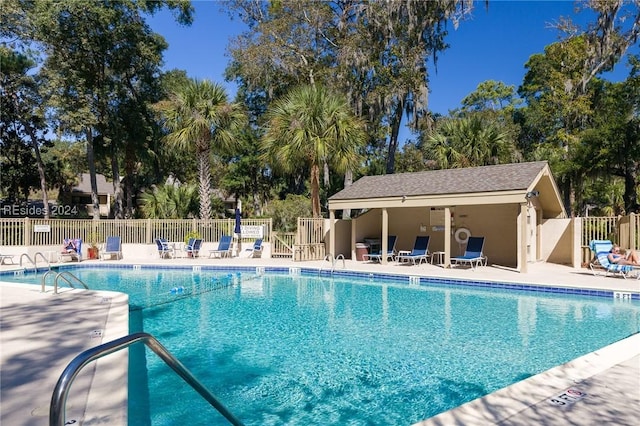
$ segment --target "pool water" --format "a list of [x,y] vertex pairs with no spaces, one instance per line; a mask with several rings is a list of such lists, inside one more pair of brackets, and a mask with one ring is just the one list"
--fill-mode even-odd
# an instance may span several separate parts
[[[73,272],[93,289],[120,290],[131,294],[130,332],[145,331],[155,336],[245,425],[409,425],[593,351],[640,331],[640,304],[636,301],[616,301],[606,298],[449,286],[409,285],[392,282],[268,274],[179,270],[128,270],[79,268]],[[131,348],[129,425],[220,425],[228,423],[153,353],[138,344]]]

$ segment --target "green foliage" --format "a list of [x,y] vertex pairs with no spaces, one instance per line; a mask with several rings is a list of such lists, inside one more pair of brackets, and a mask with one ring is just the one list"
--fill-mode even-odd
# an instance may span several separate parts
[[202,237],[202,235],[197,231],[193,230],[185,234],[184,241],[184,242],[186,246],[191,238],[197,239],[201,239]]
[[475,114],[465,118],[444,120],[440,121],[436,129],[425,142],[424,150],[429,158],[435,161],[439,168],[454,168],[471,167],[511,162],[514,156],[513,147],[508,143],[506,135],[496,123],[488,122],[478,115]]
[[361,162],[359,149],[366,142],[365,123],[352,114],[345,99],[318,85],[296,87],[284,97],[271,105],[266,115],[267,127],[262,140],[262,147],[264,151],[264,159],[270,163],[273,168],[287,171],[302,167],[309,168],[312,209],[313,217],[320,217],[320,170],[325,163],[333,166],[335,170],[342,172],[356,168]]
[[274,230],[284,232],[292,232],[296,230],[298,217],[309,217],[311,214],[310,201],[308,197],[300,195],[294,195],[290,194],[283,200],[273,200],[269,205],[265,215],[273,218],[273,222]]
[[225,89],[220,85],[206,80],[190,80],[183,84],[178,84],[170,94],[168,98],[156,104],[155,108],[162,116],[165,126],[169,132],[166,137],[166,141],[171,147],[184,150],[191,150],[196,153],[199,181],[200,219],[210,219],[212,215],[211,202],[211,161],[210,156],[212,149],[219,153],[225,153],[235,149],[235,137],[241,130],[246,120],[245,116],[240,105],[228,103]]
[[198,198],[197,188],[195,185],[183,184],[178,186],[169,184],[170,185],[160,185],[150,190],[144,191],[140,197],[140,208],[144,217],[158,219],[177,219],[193,217],[197,214]]

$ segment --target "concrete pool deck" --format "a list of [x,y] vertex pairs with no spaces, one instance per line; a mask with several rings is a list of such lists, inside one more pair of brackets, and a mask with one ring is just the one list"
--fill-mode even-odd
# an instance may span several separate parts
[[[0,286],[0,425],[47,425],[51,395],[59,376],[70,361],[82,351],[128,334],[128,298],[116,292],[63,290],[59,294],[40,293],[40,287],[5,283]],[[421,426],[450,425],[567,425],[636,425],[640,414],[640,333],[454,409],[417,424]],[[521,274],[508,269],[489,266],[476,269],[446,269],[428,264],[411,266],[392,263],[385,265],[346,260],[344,267],[354,271],[517,283],[606,290],[640,294],[640,280],[595,276],[589,270],[544,263],[529,264],[529,273]],[[76,424],[92,425],[103,424],[117,425],[126,424],[126,351],[119,351],[87,366],[76,379],[67,403],[67,420],[76,420]],[[293,262],[287,259],[209,259],[205,258],[185,259],[128,258],[118,261],[83,261],[82,265],[119,263],[130,264],[304,267],[330,269],[329,262]],[[2,265],[0,271],[18,269],[11,265]],[[340,260],[335,266],[336,271],[344,266]]]

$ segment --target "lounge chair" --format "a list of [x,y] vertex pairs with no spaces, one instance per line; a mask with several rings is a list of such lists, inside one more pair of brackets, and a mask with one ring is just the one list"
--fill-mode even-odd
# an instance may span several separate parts
[[163,238],[155,239],[156,243],[158,252],[160,258],[170,258],[175,256],[175,253],[174,248],[167,240]]
[[0,265],[5,264],[5,260],[11,261],[10,262],[11,264],[15,264],[15,263],[13,259],[16,256],[14,255],[4,255],[0,254]]
[[473,269],[479,266],[486,266],[488,258],[483,253],[484,241],[485,237],[469,237],[464,255],[451,258],[452,264],[468,264]]
[[232,237],[228,235],[223,235],[220,240],[218,244],[218,248],[214,250],[209,250],[209,257],[217,257],[221,258],[226,257],[231,257],[232,253]]
[[[397,236],[393,235],[388,236],[387,247],[386,259],[394,260],[396,256],[396,250],[395,248],[396,244]],[[384,255],[381,252],[364,254],[363,257],[364,260],[376,261],[381,262]]]
[[397,258],[397,262],[411,262],[414,266],[418,261],[418,265],[424,261],[426,263],[430,256],[428,249],[430,238],[429,236],[417,236],[414,245],[413,249],[409,252],[399,252]]
[[263,248],[262,246],[263,238],[258,238],[260,239],[256,239],[254,243],[252,248],[249,248],[245,250],[249,252],[249,257],[258,258],[262,257],[262,252]]
[[203,240],[202,239],[198,239],[192,238],[185,247],[184,250],[186,254],[187,252],[187,256],[192,257],[194,258],[199,257],[199,251],[200,251]]
[[613,243],[609,240],[592,240],[589,245],[590,248],[593,253],[593,256],[589,264],[589,267],[595,276],[599,270],[604,270],[605,268],[600,263],[598,259],[598,254],[603,252],[608,254],[613,247]]
[[69,242],[73,240],[75,250],[68,250],[59,254],[58,258],[59,262],[67,261],[67,260],[71,261],[75,260],[79,262],[82,260],[82,239],[64,239],[64,244],[65,248]]
[[630,265],[619,265],[619,264],[610,262],[608,257],[610,250],[608,251],[602,251],[598,252],[596,256],[598,264],[597,266],[591,267],[592,272],[596,275],[596,270],[593,268],[601,267],[605,270],[605,275],[610,275],[615,276],[619,275],[626,279],[631,276],[635,275],[638,280],[640,280],[640,266]]
[[100,252],[100,257],[103,261],[108,255],[110,258],[114,256],[118,259],[122,259],[122,251],[121,236],[110,236],[107,237],[104,249]]

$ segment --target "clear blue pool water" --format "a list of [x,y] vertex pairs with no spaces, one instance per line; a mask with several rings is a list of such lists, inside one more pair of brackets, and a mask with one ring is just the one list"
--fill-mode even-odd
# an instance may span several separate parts
[[[131,294],[131,332],[144,331],[153,334],[246,425],[410,425],[617,341],[640,330],[640,303],[636,301],[617,301],[607,298],[428,284],[414,285],[354,278],[321,278],[314,275],[293,276],[289,275],[179,270],[136,270],[79,268],[72,271],[92,288],[122,291]],[[130,351],[130,425],[209,425],[228,423],[151,352],[136,344]]]

